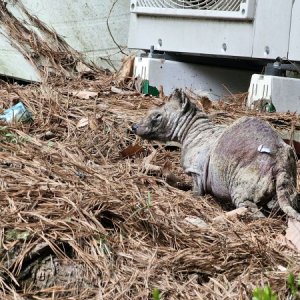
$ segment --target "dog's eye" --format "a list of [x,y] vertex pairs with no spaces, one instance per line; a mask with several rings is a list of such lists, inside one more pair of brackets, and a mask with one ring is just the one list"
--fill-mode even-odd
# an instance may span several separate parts
[[155,114],[152,116],[152,118],[151,123],[155,126],[159,125],[161,123],[162,115],[159,113]]

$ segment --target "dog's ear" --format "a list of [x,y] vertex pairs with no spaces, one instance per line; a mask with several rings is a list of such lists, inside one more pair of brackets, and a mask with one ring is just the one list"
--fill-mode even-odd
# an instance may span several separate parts
[[185,92],[181,89],[176,89],[171,95],[169,98],[169,101],[174,101],[176,104],[184,114],[190,107],[191,103],[188,97]]
[[181,90],[177,89],[175,89],[170,95],[168,98],[168,101],[175,101],[180,103],[181,99]]
[[187,112],[190,108],[191,104],[190,100],[186,93],[182,90],[181,91],[180,90],[181,94],[180,100],[181,106],[183,113]]

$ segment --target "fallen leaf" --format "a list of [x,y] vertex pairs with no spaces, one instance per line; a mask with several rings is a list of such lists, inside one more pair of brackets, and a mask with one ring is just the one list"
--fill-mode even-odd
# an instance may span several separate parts
[[218,223],[222,223],[226,222],[227,219],[231,219],[240,216],[245,215],[248,211],[249,210],[245,207],[239,207],[241,208],[237,208],[231,211],[227,212],[222,215],[218,216],[214,218],[213,217],[213,222]]
[[89,120],[88,117],[83,117],[83,118],[79,120],[76,126],[77,128],[81,128],[87,126],[89,124]]
[[207,228],[208,226],[208,225],[205,221],[198,217],[196,217],[190,216],[192,217],[187,217],[184,219],[185,223],[186,223],[196,226],[200,228]]
[[112,86],[111,89],[112,92],[120,95],[131,96],[139,95],[141,93],[139,93],[135,91],[129,91],[123,90],[119,88]]
[[278,270],[282,272],[286,272],[287,270],[287,268],[281,265],[278,265]]
[[149,155],[143,159],[142,165],[146,165],[151,164],[151,162],[154,158],[156,156],[157,152],[156,150],[153,150],[150,155]]
[[172,172],[172,164],[168,159],[164,164],[162,168],[162,175],[166,177],[170,175]]
[[162,171],[160,166],[155,165],[153,164],[147,163],[143,165],[143,169],[145,173],[146,174],[150,174],[154,175],[155,174],[159,176],[160,176]]
[[71,94],[71,95],[81,99],[83,99],[87,100],[91,98],[95,98],[98,94],[98,92],[96,92],[84,90],[85,91],[73,91]]
[[205,97],[202,97],[199,99],[200,105],[201,106],[203,111],[205,112],[209,111],[212,107],[212,103],[210,99],[208,97],[204,96]]
[[93,70],[85,64],[80,61],[76,64],[76,68],[77,72],[82,73],[86,72],[90,72]]
[[124,82],[129,79],[133,76],[133,72],[134,62],[135,56],[131,55],[132,56],[129,56],[123,60],[123,63],[120,69],[117,73],[116,77],[116,81],[120,83]]
[[288,221],[288,227],[286,231],[286,235],[285,237],[294,245],[298,252],[300,252],[300,222],[294,219],[291,219],[291,217]]
[[89,126],[91,130],[96,130],[98,129],[98,125],[96,119],[92,117],[91,116],[88,120]]
[[144,149],[141,145],[137,144],[133,145],[131,145],[121,151],[120,150],[120,155],[125,158],[126,157],[131,157],[135,155],[144,151]]
[[164,89],[163,91],[163,87],[161,84],[158,89],[159,91],[159,98],[164,99],[165,98]]

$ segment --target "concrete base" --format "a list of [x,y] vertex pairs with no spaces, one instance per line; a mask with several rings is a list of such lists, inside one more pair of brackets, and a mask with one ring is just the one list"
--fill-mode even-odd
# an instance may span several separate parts
[[156,58],[142,57],[136,57],[135,60],[134,71],[134,75],[149,80],[150,85],[158,87],[162,85],[165,95],[171,94],[175,88],[191,89],[194,92],[203,96],[207,96],[212,100],[216,100],[227,95],[243,92],[247,92],[252,74],[251,71],[242,70],[195,64],[174,61]]

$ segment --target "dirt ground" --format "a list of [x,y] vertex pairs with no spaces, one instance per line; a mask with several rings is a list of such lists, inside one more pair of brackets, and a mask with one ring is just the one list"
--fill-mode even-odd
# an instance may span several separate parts
[[[287,277],[289,273],[300,274],[300,255],[282,241],[288,224],[284,217],[274,216],[260,220],[253,219],[251,215],[237,216],[222,222],[214,222],[214,218],[231,209],[227,204],[222,205],[213,197],[194,197],[190,190],[191,181],[180,169],[178,147],[142,141],[130,132],[131,124],[144,115],[147,109],[161,100],[139,95],[123,95],[110,91],[114,84],[112,76],[104,73],[97,73],[74,80],[57,79],[38,85],[21,85],[0,81],[0,106],[4,109],[21,100],[33,114],[33,121],[26,123],[2,124],[0,128],[0,229],[0,299],[153,299],[153,289],[159,289],[161,299],[251,299],[253,288],[270,285],[280,299],[288,299]],[[229,123],[239,116],[257,113],[246,111],[243,107],[244,95],[233,95],[207,109],[217,123]],[[298,121],[298,116],[290,114],[265,114],[259,115],[277,127],[292,128]],[[199,217],[209,225],[201,228],[189,222]],[[88,99],[87,91],[95,93]]]

